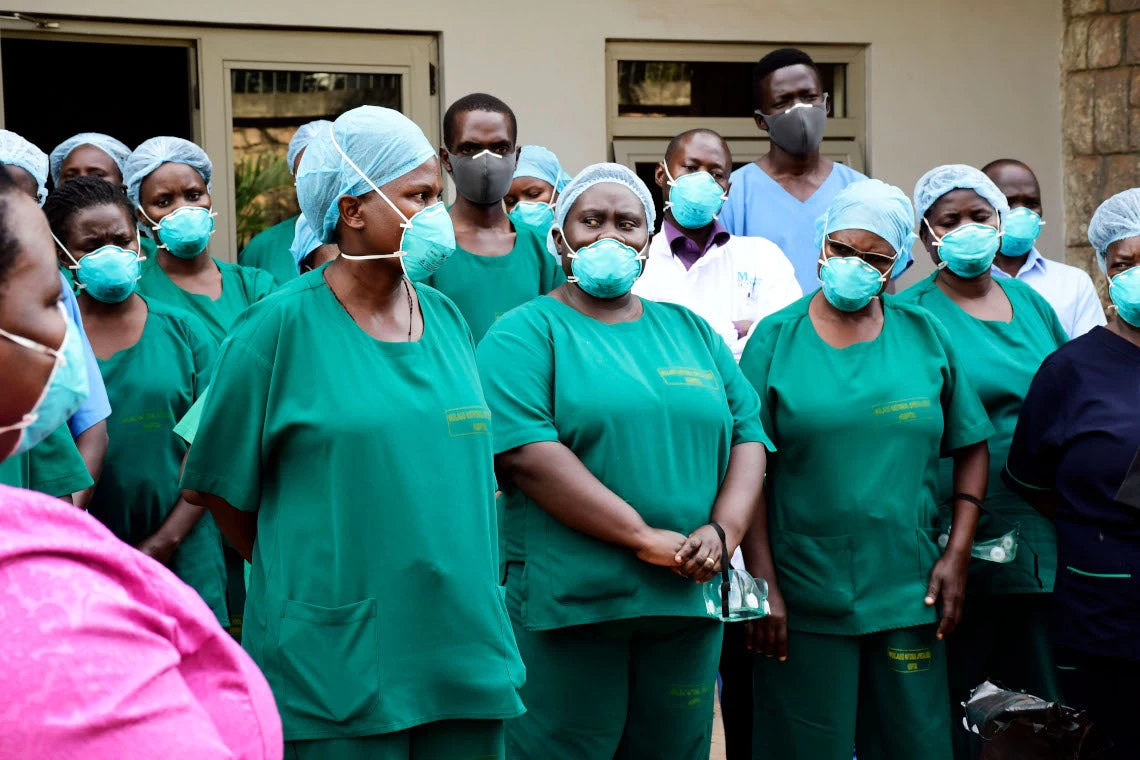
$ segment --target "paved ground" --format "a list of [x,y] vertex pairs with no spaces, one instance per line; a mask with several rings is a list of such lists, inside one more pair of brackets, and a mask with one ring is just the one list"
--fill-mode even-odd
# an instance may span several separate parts
[[714,720],[714,728],[712,746],[710,760],[725,760],[725,750],[722,726],[719,705],[719,701],[717,699]]

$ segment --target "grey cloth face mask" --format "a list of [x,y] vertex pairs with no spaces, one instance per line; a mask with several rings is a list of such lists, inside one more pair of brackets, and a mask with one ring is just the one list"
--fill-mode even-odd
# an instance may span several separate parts
[[815,152],[821,144],[825,130],[827,117],[826,105],[812,105],[804,103],[797,103],[784,112],[775,114],[764,114],[758,110],[754,113],[763,119],[768,128],[770,138],[773,143],[793,155],[802,156]]
[[470,157],[449,153],[453,179],[458,193],[473,203],[481,205],[491,205],[500,202],[508,192],[512,183],[515,170],[514,154],[500,155],[489,150],[485,150]]

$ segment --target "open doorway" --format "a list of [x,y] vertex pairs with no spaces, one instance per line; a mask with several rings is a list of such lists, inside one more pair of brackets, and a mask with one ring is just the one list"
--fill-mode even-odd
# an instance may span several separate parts
[[172,135],[194,140],[194,52],[190,42],[183,44],[109,41],[105,38],[89,41],[5,35],[0,51],[3,79],[3,109],[6,128],[25,137],[46,152],[76,132],[95,131],[112,135],[132,147],[154,135]]

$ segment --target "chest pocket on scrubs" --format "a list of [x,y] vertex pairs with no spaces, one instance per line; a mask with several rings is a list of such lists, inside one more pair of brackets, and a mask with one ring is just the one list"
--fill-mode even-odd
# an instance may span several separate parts
[[283,603],[277,651],[283,682],[281,697],[283,712],[314,719],[341,723],[364,717],[375,710],[379,702],[379,631],[376,600],[368,599],[345,606],[330,608],[289,600]]
[[772,534],[773,552],[777,567],[779,585],[791,612],[836,618],[854,612],[854,586],[853,569],[854,553],[853,538],[849,535],[829,537],[812,537],[779,529]]

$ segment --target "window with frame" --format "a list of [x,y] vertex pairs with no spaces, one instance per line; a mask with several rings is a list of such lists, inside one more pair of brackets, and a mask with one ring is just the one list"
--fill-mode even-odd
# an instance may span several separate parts
[[693,128],[711,128],[726,138],[733,156],[734,169],[757,159],[768,151],[767,135],[755,125],[752,74],[754,64],[768,52],[791,45],[807,52],[815,61],[830,102],[830,114],[822,151],[828,158],[866,172],[866,45],[799,45],[795,43],[767,43],[763,44],[608,41],[606,48],[607,98],[607,134],[615,161],[631,168],[649,185],[659,212],[663,204],[653,176],[671,137]]

